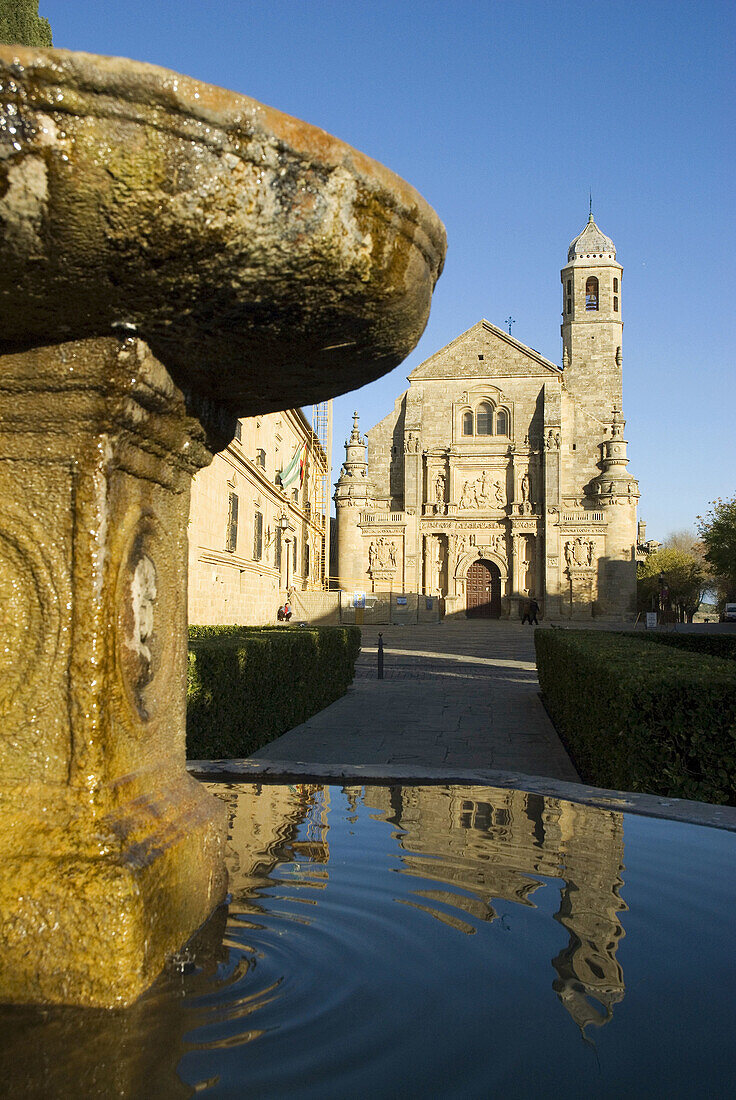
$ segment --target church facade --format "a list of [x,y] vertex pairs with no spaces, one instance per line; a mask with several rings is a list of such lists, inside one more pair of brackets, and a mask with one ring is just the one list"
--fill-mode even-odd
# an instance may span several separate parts
[[344,591],[411,592],[441,597],[446,614],[515,618],[526,600],[535,597],[547,619],[629,619],[635,611],[638,482],[629,474],[622,408],[622,272],[613,242],[600,231],[591,214],[587,226],[571,243],[562,273],[562,362],[559,366],[483,319],[413,370],[391,413],[361,437],[357,414],[335,493],[339,584]]

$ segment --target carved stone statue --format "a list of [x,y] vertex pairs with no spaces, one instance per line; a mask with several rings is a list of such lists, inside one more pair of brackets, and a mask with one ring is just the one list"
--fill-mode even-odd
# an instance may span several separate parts
[[465,481],[463,487],[459,503],[459,508],[470,508],[475,506],[474,495],[470,482]]
[[521,492],[522,502],[525,503],[530,500],[530,495],[531,481],[528,472],[525,472],[521,482]]
[[480,479],[475,482],[476,488],[476,496],[479,506],[483,507],[489,503],[492,485],[486,471],[484,469]]
[[453,554],[457,559],[466,553],[469,547],[469,536],[462,534],[454,534],[450,536],[450,547]]
[[446,483],[444,475],[440,473],[437,476],[435,480],[435,501],[439,504],[444,503],[445,497],[445,491]]

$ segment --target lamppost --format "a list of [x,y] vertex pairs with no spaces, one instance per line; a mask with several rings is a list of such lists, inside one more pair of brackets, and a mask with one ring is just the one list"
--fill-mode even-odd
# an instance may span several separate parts
[[287,531],[291,531],[295,530],[291,525],[289,518],[285,511],[279,517],[277,525],[284,538],[286,549],[286,588],[288,593],[289,586],[290,558],[290,540],[284,537]]

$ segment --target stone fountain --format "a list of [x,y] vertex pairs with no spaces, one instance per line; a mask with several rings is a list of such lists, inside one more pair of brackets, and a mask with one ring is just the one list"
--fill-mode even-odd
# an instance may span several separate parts
[[233,434],[235,417],[310,403],[364,384],[400,363],[422,333],[445,252],[444,227],[420,196],[392,173],[324,132],[243,97],[149,65],[64,51],[0,47],[0,593],[4,642],[0,659],[0,1001],[120,1005],[132,1002],[222,899],[224,824],[221,808],[185,771],[186,533],[190,479]]

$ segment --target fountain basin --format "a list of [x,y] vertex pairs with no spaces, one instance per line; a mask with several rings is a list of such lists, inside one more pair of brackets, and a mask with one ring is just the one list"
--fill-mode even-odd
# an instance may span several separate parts
[[626,799],[635,813],[495,785],[377,785],[353,777],[332,788],[318,782],[208,784],[229,809],[231,897],[195,943],[174,959],[157,984],[129,1009],[112,1012],[66,1008],[0,1008],[7,1088],[15,1096],[97,1095],[179,1097],[198,1095],[318,1098],[328,1096],[472,1097],[545,1095],[551,1084],[572,1098],[731,1094],[734,967],[730,918],[736,898],[736,835],[731,831],[642,816],[637,795]]
[[414,346],[426,324],[432,291],[442,268],[446,244],[443,224],[418,193],[386,168],[325,132],[250,99],[152,65],[89,54],[0,46],[0,326],[5,350],[127,332],[143,338],[199,412],[213,404],[236,417],[308,403],[363,385],[397,365]]

